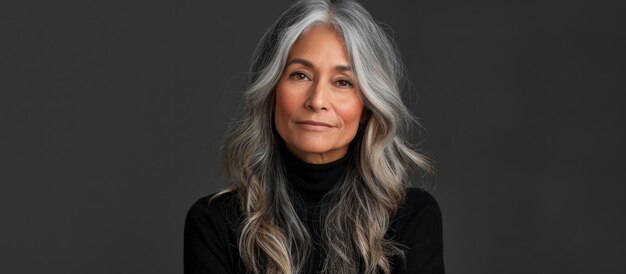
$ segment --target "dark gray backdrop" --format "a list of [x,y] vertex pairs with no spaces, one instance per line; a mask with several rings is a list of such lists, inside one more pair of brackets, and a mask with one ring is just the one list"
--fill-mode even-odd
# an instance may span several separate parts
[[[73,1],[0,1],[0,138],[1,179],[0,192],[0,273],[182,273],[182,235],[185,212],[192,202],[224,186],[218,174],[217,154],[223,132],[238,105],[239,93],[245,86],[247,64],[253,48],[265,29],[291,1],[220,1]],[[410,104],[429,133],[422,148],[435,160],[438,171],[436,195],[443,211],[447,273],[626,273],[625,257],[624,182],[625,53],[624,2],[594,1],[362,1],[377,19],[391,27],[419,96],[408,96]]]

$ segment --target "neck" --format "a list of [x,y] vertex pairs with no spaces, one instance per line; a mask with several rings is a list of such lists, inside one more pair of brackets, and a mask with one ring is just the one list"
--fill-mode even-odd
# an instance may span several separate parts
[[324,164],[332,162],[345,157],[348,152],[348,146],[345,146],[335,149],[319,153],[310,153],[299,150],[295,148],[289,144],[285,144],[285,146],[288,151],[299,159],[307,163],[312,164]]
[[348,152],[341,157],[333,161],[321,164],[315,164],[306,162],[284,148],[281,153],[286,170],[288,179],[294,191],[300,194],[306,200],[315,202],[320,200],[331,188],[341,181],[348,167],[350,160]]

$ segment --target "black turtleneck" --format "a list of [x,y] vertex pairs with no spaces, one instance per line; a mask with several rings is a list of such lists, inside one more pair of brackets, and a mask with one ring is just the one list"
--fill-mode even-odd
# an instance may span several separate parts
[[349,153],[337,160],[323,164],[310,164],[296,157],[283,148],[281,154],[285,167],[290,187],[293,193],[292,199],[295,205],[296,210],[300,218],[308,228],[311,236],[313,247],[313,251],[307,266],[308,270],[307,273],[316,273],[315,269],[321,269],[322,265],[322,251],[321,242],[322,218],[321,213],[325,205],[322,199],[331,189],[341,183],[342,179],[346,172],[350,160]]
[[[190,209],[186,218],[184,236],[184,273],[189,274],[212,273],[247,273],[238,253],[237,233],[239,224],[243,218],[234,194],[230,193],[209,201],[213,194],[199,199]],[[440,210],[434,198],[427,192],[419,189],[409,188],[405,202],[392,219],[386,236],[408,247],[405,260],[395,257],[391,260],[394,273],[444,273],[442,243],[442,234]],[[349,154],[335,161],[324,164],[312,164],[304,162],[282,148],[281,154],[287,173],[287,178],[294,195],[292,199],[298,214],[307,227],[312,236],[313,244],[313,255],[308,263],[309,270],[305,273],[317,273],[321,266],[320,232],[322,228],[320,215],[326,201],[323,197],[341,181],[351,161]]]
[[303,161],[287,151],[286,149],[282,149],[281,154],[287,173],[288,179],[293,190],[302,195],[305,200],[310,203],[314,203],[319,202],[324,195],[342,178],[347,168],[350,158],[348,154],[337,160],[323,164],[311,164]]

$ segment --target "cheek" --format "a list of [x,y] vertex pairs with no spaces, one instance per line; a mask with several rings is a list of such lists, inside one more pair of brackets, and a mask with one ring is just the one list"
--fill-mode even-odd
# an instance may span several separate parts
[[360,99],[356,99],[349,103],[343,104],[338,108],[335,109],[342,120],[346,129],[356,132],[360,121],[363,110],[363,105]]
[[286,132],[287,128],[287,124],[290,118],[294,112],[294,107],[296,104],[294,96],[289,96],[290,93],[286,90],[284,86],[279,83],[275,90],[275,121],[276,127],[278,132],[282,135]]

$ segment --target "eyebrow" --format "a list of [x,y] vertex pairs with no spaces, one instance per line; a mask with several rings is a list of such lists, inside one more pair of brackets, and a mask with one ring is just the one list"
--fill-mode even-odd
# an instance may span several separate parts
[[[294,58],[285,65],[288,66],[289,66],[293,64],[300,64],[306,67],[310,68],[314,68],[314,64],[309,61],[301,58]],[[337,65],[336,67],[335,65],[335,70],[342,72],[346,71],[351,72],[352,70],[353,69],[349,66],[345,65]]]

